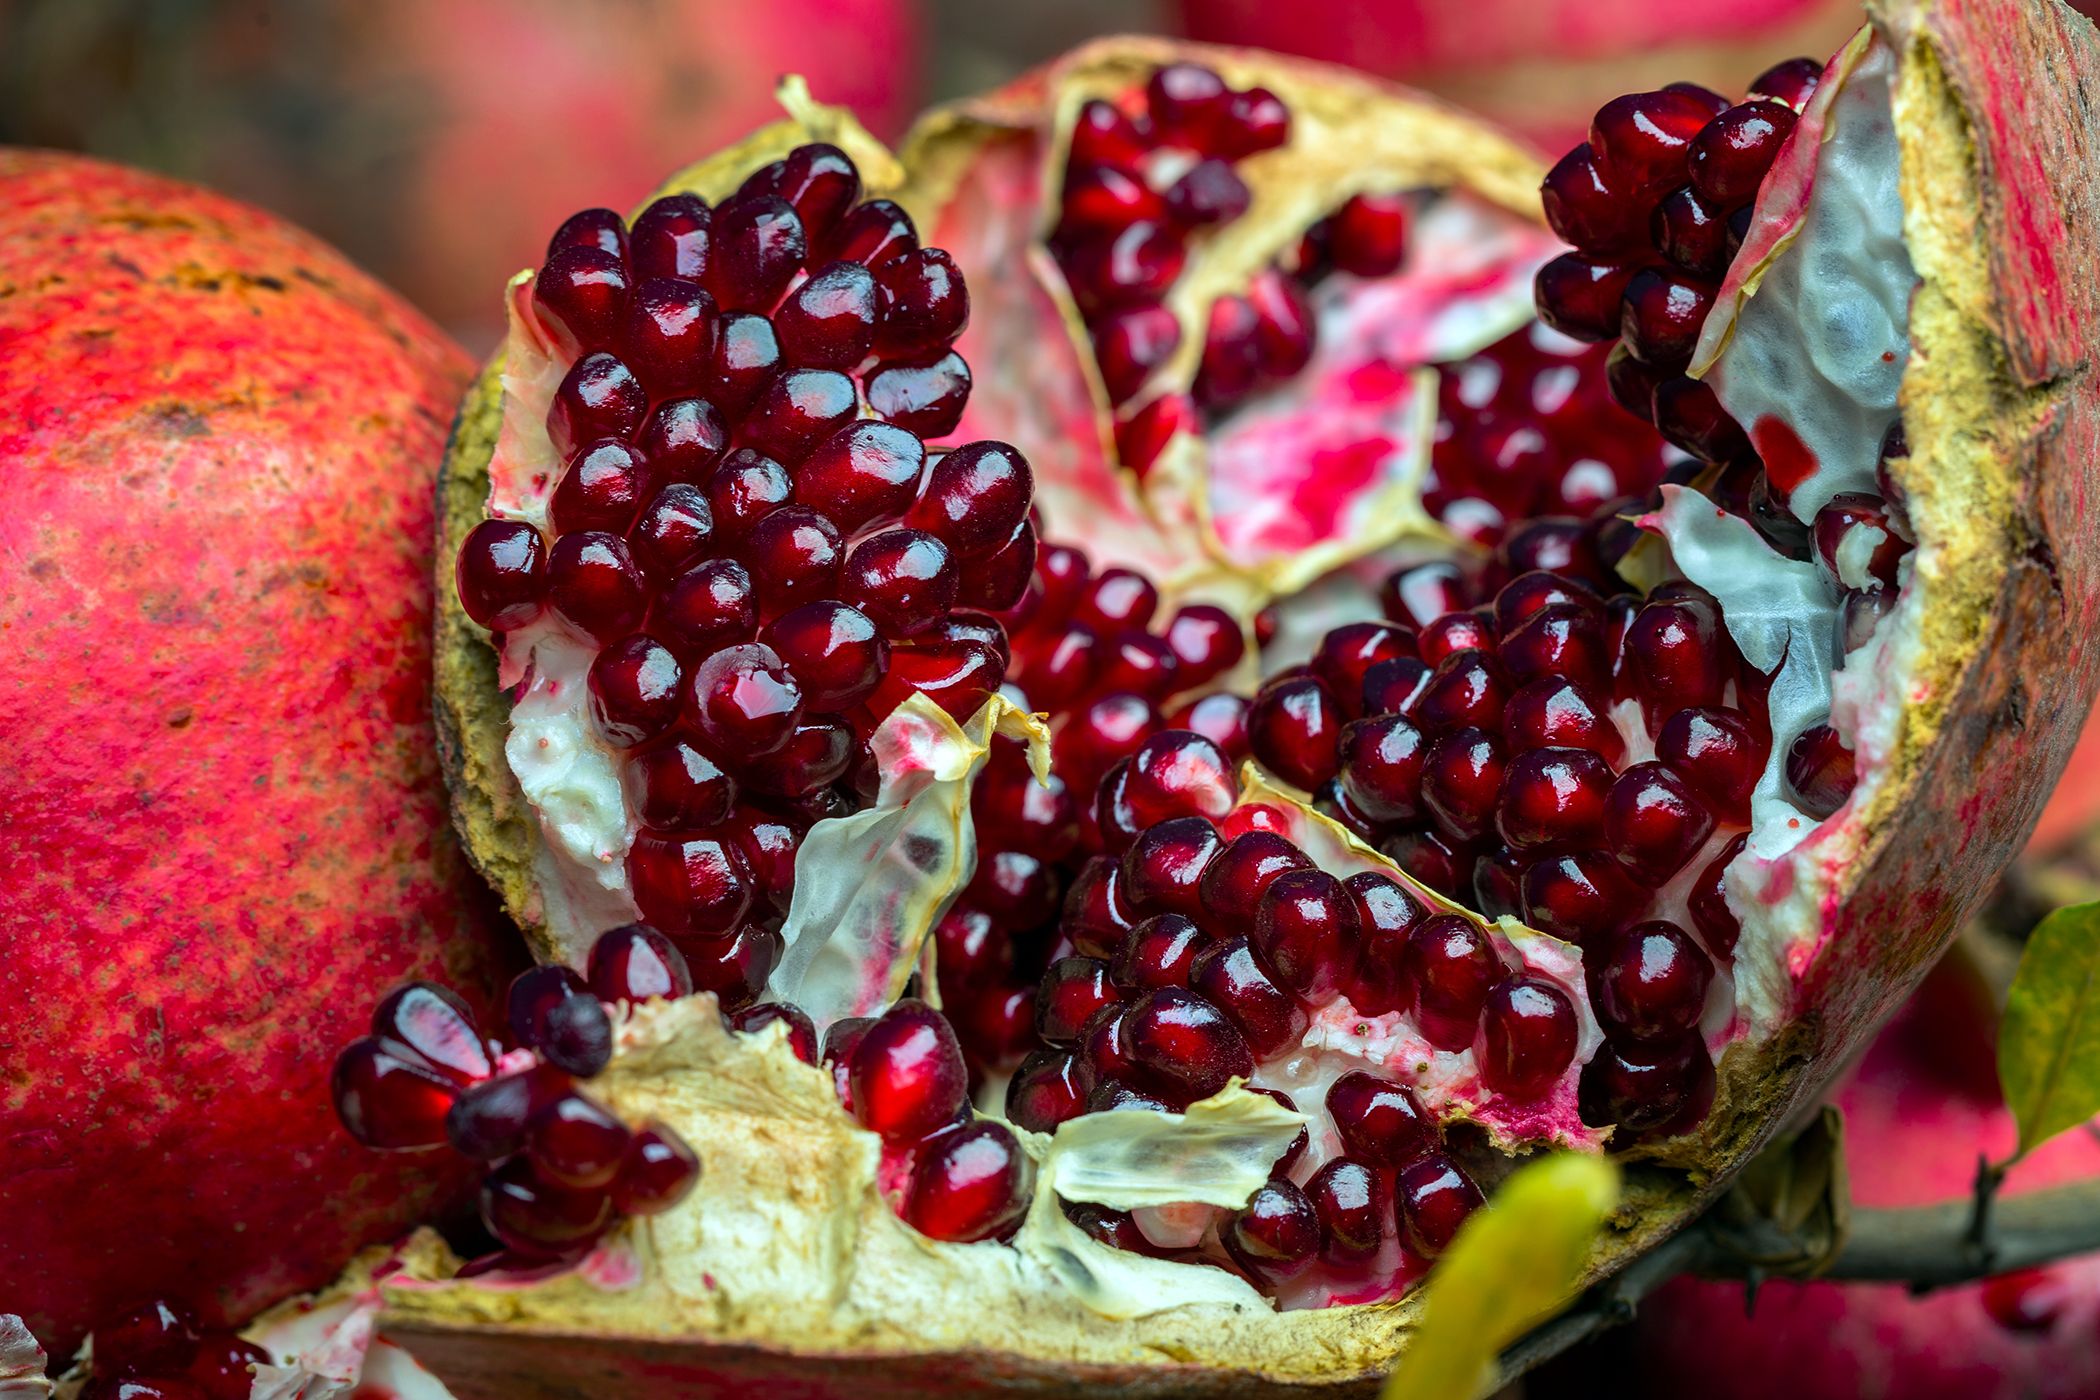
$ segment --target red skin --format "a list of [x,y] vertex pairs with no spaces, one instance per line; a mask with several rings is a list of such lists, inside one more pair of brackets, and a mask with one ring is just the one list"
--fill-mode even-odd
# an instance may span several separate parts
[[[1741,1286],[1680,1278],[1643,1303],[1633,1325],[1557,1362],[1529,1385],[1534,1400],[1606,1394],[1628,1400],[1696,1395],[1705,1400],[1850,1400],[1875,1395],[1917,1400],[2077,1400],[2100,1393],[2100,1354],[2090,1340],[2100,1309],[2100,1258],[2087,1257],[2052,1266],[2068,1297],[2062,1314],[2047,1332],[2015,1333],[1992,1321],[1982,1302],[1983,1284],[1951,1288],[1914,1300],[1901,1285],[1769,1282],[1759,1289],[1754,1316],[1745,1316]],[[1854,1202],[1865,1208],[1923,1205],[1967,1196],[1979,1151],[2001,1161],[2010,1153],[2016,1130],[1998,1095],[1993,1056],[1995,1017],[1988,994],[1958,953],[1940,966],[1867,1051],[1855,1072],[1832,1096],[1845,1114],[1846,1158]],[[2012,1171],[2010,1192],[2100,1174],[2100,1137],[2088,1126],[2053,1138]]]
[[21,1310],[53,1355],[66,1355],[95,1320],[157,1293],[186,1299],[215,1324],[331,1279],[356,1248],[398,1233],[461,1181],[440,1157],[384,1156],[356,1146],[337,1124],[326,1085],[332,1060],[395,981],[424,975],[485,998],[499,929],[449,830],[430,716],[431,474],[470,364],[436,329],[318,241],[259,212],[173,182],[74,157],[0,149],[0,397],[8,505],[0,514],[0,572],[11,666],[0,704],[13,778],[0,812],[0,1058],[1,1308]]

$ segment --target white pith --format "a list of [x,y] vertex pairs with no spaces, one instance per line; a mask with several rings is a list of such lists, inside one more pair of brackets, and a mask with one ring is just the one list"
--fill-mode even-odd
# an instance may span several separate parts
[[[1743,922],[1732,968],[1721,962],[1702,1026],[1713,1048],[1776,1024],[1791,1008],[1793,971],[1820,932],[1831,878],[1857,843],[1849,816],[1871,797],[1901,709],[1919,629],[1907,562],[1897,608],[1833,678],[1836,600],[1812,565],[1786,560],[1692,489],[1671,487],[1655,518],[1678,572],[1714,593],[1747,660],[1779,674],[1770,694],[1774,749],[1754,799],[1750,848],[1729,870],[1729,901]],[[1835,491],[1875,491],[1874,459],[1903,368],[1910,265],[1903,257],[1889,98],[1894,63],[1876,43],[1837,86],[1812,202],[1797,235],[1732,319],[1730,338],[1714,353],[1713,383],[1739,420],[1770,413],[1791,423],[1826,466],[1792,501],[1804,521]],[[1208,1200],[1218,1213],[1246,1200],[1291,1132],[1231,1090],[1190,1115],[1092,1114],[1027,1145],[1038,1161],[1037,1204],[1013,1247],[937,1245],[896,1227],[933,1266],[874,1270],[882,1285],[933,1300],[979,1289],[1062,1292],[1100,1317],[1123,1318],[1181,1308],[1276,1306],[1223,1272],[1127,1255],[1095,1244],[1055,1210],[1054,1194],[1150,1212],[1145,1221],[1163,1230],[1182,1202]],[[505,639],[504,683],[530,678],[514,709],[507,756],[540,821],[542,880],[550,929],[578,949],[598,930],[636,917],[623,866],[635,829],[618,782],[619,755],[595,737],[583,678],[592,650],[546,620]],[[1344,1001],[1322,1009],[1299,1046],[1258,1066],[1253,1083],[1290,1092],[1314,1133],[1297,1181],[1339,1150],[1322,1108],[1327,1085],[1352,1068],[1379,1070],[1407,1081],[1438,1120],[1473,1119],[1501,1145],[1599,1146],[1574,1111],[1574,1075],[1601,1042],[1573,947],[1505,925],[1505,952],[1568,989],[1583,1023],[1571,1071],[1540,1106],[1490,1105],[1469,1051],[1440,1053],[1421,1040],[1404,1014],[1360,1019]],[[881,946],[805,940],[819,890],[806,906],[800,860],[787,956],[771,990],[825,1020],[866,1012],[895,996],[917,957],[896,939]],[[1787,801],[1780,769],[1791,736],[1827,715],[1857,751],[1861,781],[1845,808],[1819,825]],[[506,394],[505,438],[492,465],[491,513],[541,524],[553,480],[528,442],[512,442],[511,394]],[[1362,320],[1387,293],[1376,284],[1336,282],[1316,290],[1320,354],[1364,352]],[[1241,446],[1259,447],[1265,416],[1287,411],[1286,390],[1242,407],[1212,447],[1213,499],[1229,511]],[[964,882],[968,874],[967,778],[983,755],[946,747],[926,768],[941,767],[938,806],[957,843]],[[900,817],[910,797],[887,800],[880,808],[813,829],[804,855],[896,850],[852,843],[857,833]],[[1412,360],[1418,366],[1487,346],[1523,320],[1487,297],[1479,316],[1446,324],[1452,348]],[[1198,1159],[1190,1121],[1229,1111],[1255,1125],[1224,1159]],[[1685,888],[1727,838],[1717,835],[1656,898],[1656,914],[1689,927]],[[1879,338],[1900,347],[1891,368],[1840,374],[1841,349]],[[542,441],[549,380],[520,379],[519,410]],[[1285,1307],[1341,1301],[1317,1272],[1282,1295]],[[1631,764],[1651,755],[1643,721],[1620,713]],[[1773,366],[1801,360],[1804,337],[1817,379],[1778,378]],[[652,1248],[656,1267],[688,1275],[715,1251],[686,1260]],[[1870,538],[1840,554],[1840,573],[1859,576]],[[1460,217],[1461,201],[1437,200],[1422,228]],[[1418,485],[1427,437],[1396,469]],[[1178,1153],[1176,1174],[1159,1177],[1161,1153]],[[916,931],[923,939],[943,901],[936,897]],[[1353,591],[1337,608],[1366,616]],[[763,1268],[763,1251],[737,1255],[730,1256]],[[511,364],[519,365],[515,298]],[[1304,382],[1326,382],[1319,359]],[[1895,262],[1873,250],[1894,239]]]

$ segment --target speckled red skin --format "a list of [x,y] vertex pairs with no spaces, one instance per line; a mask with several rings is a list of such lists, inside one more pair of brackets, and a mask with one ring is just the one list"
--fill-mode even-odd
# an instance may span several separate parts
[[318,241],[255,210],[163,179],[69,156],[0,150],[0,610],[9,675],[0,695],[9,777],[0,825],[0,1309],[24,1314],[54,1355],[66,1356],[96,1318],[158,1292],[186,1298],[219,1321],[330,1280],[356,1248],[398,1232],[456,1185],[435,1159],[384,1157],[355,1146],[335,1121],[326,1084],[332,1059],[388,984],[418,974],[487,993],[500,932],[448,829],[429,714],[431,472],[470,364],[429,323]]

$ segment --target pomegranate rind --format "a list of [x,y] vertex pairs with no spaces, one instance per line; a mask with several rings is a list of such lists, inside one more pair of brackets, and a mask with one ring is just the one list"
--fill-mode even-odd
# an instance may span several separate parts
[[[1894,105],[1901,142],[1906,244],[1921,281],[1910,312],[1914,353],[1901,398],[1914,455],[1893,467],[1920,540],[1906,674],[1884,765],[1796,852],[1815,883],[1778,914],[1804,941],[1787,955],[1794,991],[1783,1015],[1725,1050],[1714,1112],[1694,1135],[1640,1148],[1628,1168],[1625,1195],[1588,1276],[1605,1275],[1688,1220],[1826,1081],[1913,985],[2024,839],[2069,751],[2094,689],[2100,653],[2062,644],[2093,633],[2100,602],[2100,560],[2091,549],[2100,428],[2087,326],[2100,324],[2100,240],[2083,175],[2100,151],[2100,123],[2077,100],[2100,63],[2100,39],[2061,9],[1988,2],[1961,9],[1891,1],[1873,12],[1878,33],[1899,59]],[[878,1353],[894,1386],[1141,1384],[1154,1391],[1225,1394],[1269,1384],[1360,1381],[1388,1368],[1412,1323],[1414,1304],[1292,1312],[1071,1323],[885,1272],[911,1309],[847,1335],[837,1317],[743,1309],[719,1276],[667,1316],[594,1291],[521,1325],[516,1299],[451,1308],[394,1296],[400,1335],[428,1365],[470,1394],[541,1395],[614,1381],[646,1395],[693,1383],[799,1386],[815,1394],[851,1394],[864,1385],[865,1356]],[[755,1183],[752,1206],[772,1230],[780,1181],[801,1181],[802,1130],[761,1132],[777,1088],[744,1099],[753,1123],[724,1123],[720,1151]],[[794,1236],[796,1250],[834,1248],[835,1235]],[[814,1071],[806,1092],[839,1117]],[[2060,125],[2035,125],[2036,110],[2060,114]]]
[[257,210],[173,181],[72,155],[0,150],[0,449],[11,499],[0,532],[12,676],[0,704],[13,755],[0,919],[8,998],[0,1163],[8,1222],[0,1234],[0,1309],[17,1309],[57,1357],[69,1354],[91,1324],[157,1294],[187,1297],[216,1325],[328,1280],[360,1248],[436,1208],[463,1175],[427,1158],[379,1157],[342,1134],[327,1093],[331,1050],[362,1033],[371,1005],[397,980],[429,976],[482,999],[493,989],[505,935],[449,832],[428,717],[431,508],[426,475],[470,364],[434,326],[317,239]]
[[1054,536],[1081,544],[1100,562],[1137,568],[1154,578],[1170,601],[1210,601],[1245,615],[1342,565],[1411,538],[1448,553],[1451,538],[1420,509],[1419,476],[1428,458],[1425,434],[1395,470],[1373,474],[1339,501],[1312,453],[1269,454],[1267,475],[1223,482],[1199,434],[1179,433],[1141,477],[1114,457],[1111,410],[1078,311],[1042,241],[1055,208],[1073,116],[1083,101],[1135,92],[1155,68],[1178,59],[1203,64],[1235,87],[1267,86],[1291,108],[1290,143],[1235,163],[1253,198],[1248,212],[1197,240],[1165,303],[1184,328],[1179,347],[1125,409],[1189,387],[1196,374],[1211,303],[1292,255],[1303,231],[1354,193],[1409,188],[1455,191],[1505,216],[1515,238],[1501,296],[1475,295],[1477,319],[1437,357],[1468,354],[1531,319],[1527,279],[1555,248],[1542,228],[1537,186],[1544,169],[1534,153],[1431,97],[1357,72],[1270,54],[1119,36],[1090,43],[992,93],[937,108],[919,121],[901,148],[911,179],[897,197],[965,266],[1002,272],[983,292],[960,348],[977,374],[963,432],[1015,441],[1036,467],[1037,499]]

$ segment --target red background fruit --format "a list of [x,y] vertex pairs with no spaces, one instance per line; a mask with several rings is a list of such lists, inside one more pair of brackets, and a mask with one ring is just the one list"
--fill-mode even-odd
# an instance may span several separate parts
[[325,1089],[331,1060],[387,986],[418,974],[470,991],[490,985],[494,923],[447,827],[429,709],[432,502],[427,480],[469,365],[432,326],[315,239],[246,207],[175,183],[76,157],[0,150],[0,453],[8,503],[0,518],[0,571],[11,672],[0,702],[12,773],[0,815],[0,1124],[0,1311],[22,1312],[58,1356],[95,1320],[158,1292],[187,1299],[214,1322],[331,1279],[352,1251],[430,1212],[450,1183],[426,1165],[365,1152],[340,1131]]

